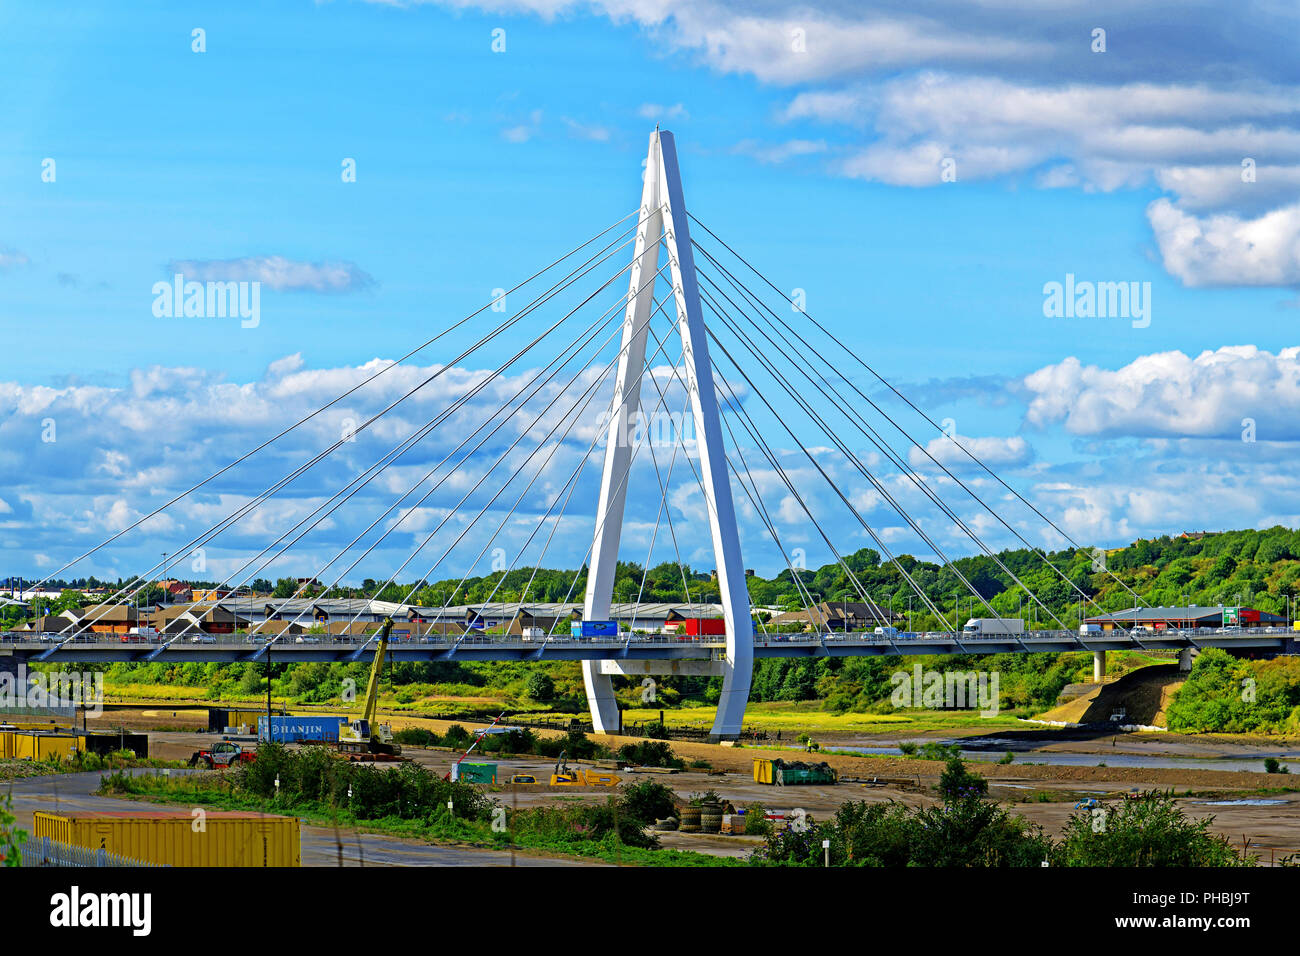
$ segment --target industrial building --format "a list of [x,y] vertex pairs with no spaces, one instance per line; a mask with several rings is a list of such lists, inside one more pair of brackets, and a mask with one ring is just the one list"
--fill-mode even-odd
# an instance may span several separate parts
[[902,619],[902,614],[895,615],[883,607],[878,610],[863,602],[832,601],[819,603],[813,607],[774,615],[768,624],[775,626],[804,625],[812,629],[822,631],[861,632],[885,625],[890,625]]
[[[60,632],[85,629],[94,633],[130,635],[149,628],[163,635],[256,633],[298,635],[310,632],[338,635],[372,634],[387,617],[395,620],[395,637],[434,633],[457,635],[480,630],[519,635],[528,627],[567,634],[570,621],[581,619],[584,605],[575,602],[557,603],[499,602],[430,607],[367,599],[305,598],[290,599],[233,597],[214,602],[192,602],[138,608],[132,605],[93,605],[18,624],[16,631]],[[612,603],[609,615],[625,630],[660,633],[677,631],[689,619],[723,617],[723,608],[717,603]],[[843,605],[834,605],[833,621]],[[849,610],[864,606],[849,604]]]
[[1084,623],[1099,626],[1104,630],[1140,628],[1144,627],[1156,630],[1203,628],[1220,628],[1225,626],[1256,627],[1284,627],[1288,625],[1287,618],[1250,607],[1216,606],[1154,607],[1132,608],[1086,618]]

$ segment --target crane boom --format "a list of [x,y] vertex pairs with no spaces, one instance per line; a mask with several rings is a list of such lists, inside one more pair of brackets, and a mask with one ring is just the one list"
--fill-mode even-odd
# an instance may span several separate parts
[[377,636],[377,645],[370,673],[361,716],[348,721],[339,728],[339,751],[344,754],[355,755],[384,755],[388,757],[395,757],[401,754],[401,747],[394,739],[391,729],[388,725],[375,723],[378,701],[380,676],[386,656],[388,640],[394,623],[390,616],[384,622]]
[[380,676],[386,655],[388,638],[394,625],[392,618],[388,617],[384,621],[379,634],[377,645],[368,682],[367,691],[362,714],[362,719],[368,722],[373,720],[377,707]]

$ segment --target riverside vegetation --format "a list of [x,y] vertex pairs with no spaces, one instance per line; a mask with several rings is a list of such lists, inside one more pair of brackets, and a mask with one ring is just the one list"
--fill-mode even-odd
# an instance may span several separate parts
[[[177,776],[112,774],[102,778],[101,794],[137,796],[154,801],[298,815],[316,824],[369,830],[500,849],[517,848],[631,864],[683,866],[731,866],[745,861],[663,848],[651,827],[656,820],[677,814],[681,802],[669,788],[654,780],[640,780],[603,799],[515,810],[500,804],[480,787],[445,779],[414,763],[388,768],[351,764],[318,747],[294,750],[267,744],[252,763],[225,772]],[[1210,820],[1190,821],[1166,794],[1152,792],[1116,804],[1075,812],[1059,840],[987,799],[987,782],[954,757],[948,762],[939,784],[942,807],[912,809],[897,803],[848,802],[824,822],[807,817],[797,825],[774,827],[757,804],[749,809],[746,832],[766,836],[747,861],[756,866],[824,866],[822,840],[831,841],[831,865],[965,867],[1057,865],[1070,866],[1247,866],[1256,863],[1209,830]]]

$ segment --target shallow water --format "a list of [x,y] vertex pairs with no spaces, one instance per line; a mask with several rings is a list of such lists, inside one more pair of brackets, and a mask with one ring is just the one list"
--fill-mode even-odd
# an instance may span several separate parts
[[[1270,756],[1277,758],[1280,764],[1295,773],[1300,772],[1300,758],[1281,754],[1262,754],[1249,757],[1185,757],[1150,754],[1116,753],[1074,753],[1040,750],[1020,750],[1015,753],[1014,763],[1071,766],[1093,766],[1196,769],[1234,771],[1264,772],[1264,758]],[[830,749],[874,755],[901,756],[903,752],[897,747],[869,746],[849,746],[836,744]],[[996,749],[963,749],[961,755],[963,759],[977,761],[995,760],[1000,752]]]

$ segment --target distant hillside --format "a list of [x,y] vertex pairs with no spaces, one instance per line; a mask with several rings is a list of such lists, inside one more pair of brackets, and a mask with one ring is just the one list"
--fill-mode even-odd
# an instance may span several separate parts
[[[1134,606],[1129,587],[1152,606],[1242,604],[1279,614],[1287,613],[1287,597],[1300,594],[1300,531],[1277,527],[1269,529],[1210,533],[1202,537],[1162,537],[1103,552],[1070,549],[1047,553],[1047,560],[1029,549],[1003,550],[997,556],[1060,621],[1073,628],[1080,619],[1080,591],[1097,604],[1085,603],[1085,614]],[[311,596],[374,597],[395,602],[409,597],[417,604],[436,606],[493,601],[580,601],[586,585],[586,569],[535,569],[526,567],[477,577],[386,585],[368,579],[360,587],[308,592]],[[804,589],[820,601],[861,601],[858,585],[877,602],[903,613],[911,600],[914,629],[939,628],[941,623],[927,611],[892,562],[882,562],[877,551],[866,547],[844,558],[858,582],[856,586],[837,562],[798,572]],[[707,602],[720,600],[718,585],[707,572],[666,561],[647,570],[634,562],[619,562],[614,587],[615,601]],[[955,566],[1001,616],[1034,615],[1036,627],[1058,626],[986,555],[957,559]],[[981,610],[952,569],[900,554],[899,562],[922,590],[952,621],[955,596],[961,596],[961,613],[980,615]],[[789,569],[771,577],[751,576],[746,579],[754,605],[800,608],[799,591]],[[296,591],[294,579],[253,582],[255,589],[286,598]],[[0,609],[0,620],[7,623],[22,616],[17,608]],[[56,605],[76,604],[80,595],[70,595]],[[114,584],[88,579],[87,584]]]

